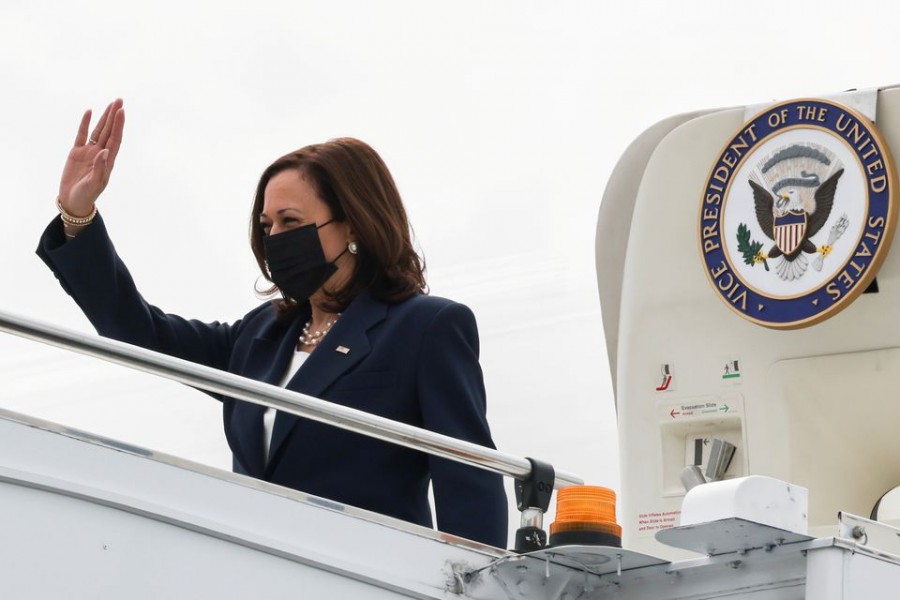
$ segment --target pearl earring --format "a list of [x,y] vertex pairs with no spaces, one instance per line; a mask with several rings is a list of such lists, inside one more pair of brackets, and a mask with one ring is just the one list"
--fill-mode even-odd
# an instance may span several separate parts
[[355,241],[351,241],[348,245],[348,250],[351,254],[355,255],[358,254],[359,250],[358,245]]

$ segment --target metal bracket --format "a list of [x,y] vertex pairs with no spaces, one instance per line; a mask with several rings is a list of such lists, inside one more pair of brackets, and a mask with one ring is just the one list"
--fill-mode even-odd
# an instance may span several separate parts
[[838,516],[839,522],[839,537],[850,540],[861,546],[865,546],[874,550],[900,556],[900,529],[890,525],[868,519],[845,512],[840,512]]
[[516,531],[515,551],[521,553],[538,550],[546,546],[547,540],[546,533],[543,529],[543,514],[548,510],[555,482],[555,472],[552,465],[526,456],[531,465],[531,471],[525,479],[515,481],[515,491],[518,510],[522,513],[520,528]]

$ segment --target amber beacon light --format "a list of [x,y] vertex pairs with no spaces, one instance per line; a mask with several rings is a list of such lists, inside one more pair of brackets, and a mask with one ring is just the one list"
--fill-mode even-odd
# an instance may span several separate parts
[[584,545],[588,544],[621,547],[621,526],[617,524],[615,511],[616,497],[614,490],[598,486],[568,486],[557,491],[556,519],[550,526],[549,546],[556,546],[573,544]]

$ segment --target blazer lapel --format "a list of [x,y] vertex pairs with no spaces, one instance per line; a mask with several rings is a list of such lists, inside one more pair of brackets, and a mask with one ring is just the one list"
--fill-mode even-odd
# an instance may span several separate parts
[[[296,346],[296,342],[303,324],[308,318],[308,314],[301,314],[294,322],[278,331],[268,331],[261,334],[252,341],[246,363],[241,375],[271,384],[277,385],[283,376]],[[266,408],[249,402],[235,401],[231,418],[232,448],[241,464],[245,466],[249,475],[261,478],[265,470],[263,431],[263,418]]]
[[[340,377],[363,359],[371,350],[367,331],[385,319],[388,306],[364,293],[354,300],[340,318],[333,328],[288,383],[286,388],[319,398]],[[285,440],[300,419],[294,415],[278,412],[276,418],[270,450],[268,472],[279,459],[279,452]]]

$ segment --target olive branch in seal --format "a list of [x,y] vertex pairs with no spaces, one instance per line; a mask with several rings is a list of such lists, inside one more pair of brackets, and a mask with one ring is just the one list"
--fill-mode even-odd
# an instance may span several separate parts
[[750,232],[746,224],[740,223],[737,230],[738,251],[742,253],[745,264],[753,266],[757,263],[762,263],[767,272],[769,269],[765,256],[761,251],[764,244],[760,242],[750,240]]

